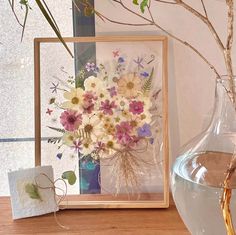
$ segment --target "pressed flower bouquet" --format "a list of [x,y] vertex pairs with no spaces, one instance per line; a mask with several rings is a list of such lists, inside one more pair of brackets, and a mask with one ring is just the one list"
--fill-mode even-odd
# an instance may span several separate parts
[[84,156],[91,154],[95,159],[110,157],[112,153],[124,149],[135,148],[142,139],[148,143],[153,144],[154,141],[151,129],[151,115],[150,111],[151,105],[149,97],[153,71],[148,72],[146,77],[141,78],[137,73],[124,74],[119,77],[100,77],[98,68],[97,77],[93,76],[88,77],[84,82],[84,89],[80,88],[73,88],[69,91],[64,92],[64,97],[66,101],[60,104],[62,111],[60,118],[60,122],[63,128],[64,133],[62,139],[63,144],[73,148]]
[[163,156],[161,150],[163,142],[163,89],[162,84],[163,78],[162,51],[161,42],[156,49],[151,48],[152,42],[142,45],[135,51],[140,42],[135,43],[128,43],[118,44],[112,43],[104,47],[97,42],[96,47],[96,62],[89,58],[85,60],[83,65],[75,76],[64,67],[60,69],[61,75],[52,74],[47,86],[46,96],[49,101],[42,114],[44,120],[43,124],[47,130],[48,136],[57,136],[48,138],[48,144],[54,146],[54,158],[62,164],[61,170],[62,177],[67,180],[69,184],[74,185],[79,177],[76,171],[66,166],[72,156],[80,162],[78,171],[83,167],[92,171],[99,164],[99,173],[101,193],[117,195],[121,192],[138,193],[148,192],[147,185],[163,184],[161,175],[163,174]]

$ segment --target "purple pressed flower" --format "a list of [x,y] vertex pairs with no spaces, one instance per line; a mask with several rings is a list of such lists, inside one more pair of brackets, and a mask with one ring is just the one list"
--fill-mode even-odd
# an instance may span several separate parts
[[58,153],[56,156],[57,158],[61,160],[62,156],[62,153]]
[[151,126],[149,124],[145,123],[142,127],[138,128],[137,132],[139,137],[150,137],[152,135],[151,130]]
[[153,144],[154,142],[154,138],[150,138],[149,142],[151,143],[149,144]]
[[142,65],[143,59],[142,57],[138,57],[137,60],[133,60],[137,65],[138,66],[138,70],[142,68],[144,68],[143,63]]
[[124,63],[125,61],[123,57],[119,57],[118,59],[118,63]]
[[53,82],[52,83],[52,87],[49,88],[52,90],[52,93],[57,93],[58,85],[59,87],[59,81],[57,84]]
[[96,70],[96,66],[95,63],[92,63],[88,62],[85,66],[85,67],[88,72],[91,71],[95,71]]
[[116,96],[117,95],[116,88],[115,87],[112,87],[107,89],[109,92],[111,97]]
[[139,74],[141,75],[141,76],[145,78],[149,77],[149,73],[145,72],[143,72]]

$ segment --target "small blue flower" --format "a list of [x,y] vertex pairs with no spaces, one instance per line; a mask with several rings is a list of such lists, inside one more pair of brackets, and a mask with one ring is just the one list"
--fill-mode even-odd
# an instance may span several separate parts
[[58,153],[56,156],[57,158],[61,160],[62,156],[62,153]]
[[138,131],[138,136],[141,137],[150,137],[152,135],[151,130],[151,126],[149,124],[145,123],[142,127],[138,128],[137,133]]
[[124,63],[125,61],[123,57],[119,57],[118,59],[118,63]]
[[151,143],[149,144],[153,144],[154,142],[154,138],[150,138],[149,142]]
[[143,72],[139,74],[145,78],[149,77],[149,73],[145,72]]

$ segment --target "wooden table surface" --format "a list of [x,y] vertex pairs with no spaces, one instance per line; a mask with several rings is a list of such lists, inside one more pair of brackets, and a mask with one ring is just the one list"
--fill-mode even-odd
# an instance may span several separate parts
[[39,217],[30,218],[13,221],[11,213],[10,200],[8,197],[0,197],[0,234],[3,235],[18,234],[22,235],[33,234],[40,235],[51,234],[70,234],[93,235],[120,235],[124,234],[145,235],[188,235],[190,234],[185,227],[171,199],[170,209],[118,209],[80,210],[65,210],[57,213],[57,217],[60,222],[70,228],[69,230],[65,230],[59,227],[55,222],[53,214],[46,215]]

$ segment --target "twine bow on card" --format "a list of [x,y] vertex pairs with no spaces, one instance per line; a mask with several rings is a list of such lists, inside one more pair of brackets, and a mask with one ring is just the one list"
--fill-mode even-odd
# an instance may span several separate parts
[[[60,227],[64,229],[69,230],[69,227],[62,225],[59,221],[57,217],[57,211],[61,202],[66,199],[67,193],[67,185],[64,179],[59,178],[54,181],[52,181],[49,177],[49,176],[44,173],[41,173],[35,177],[35,183],[38,188],[44,190],[52,190],[53,192],[55,205],[56,205],[54,212],[54,217],[56,222]],[[65,188],[63,189],[59,187],[55,186],[58,182],[62,182],[64,184]],[[43,181],[45,185],[49,185],[50,186],[45,186],[40,184],[39,181],[40,183],[39,177],[44,177],[45,179]],[[58,194],[57,191],[57,190],[61,191],[62,194]],[[42,179],[41,180],[42,182]]]

